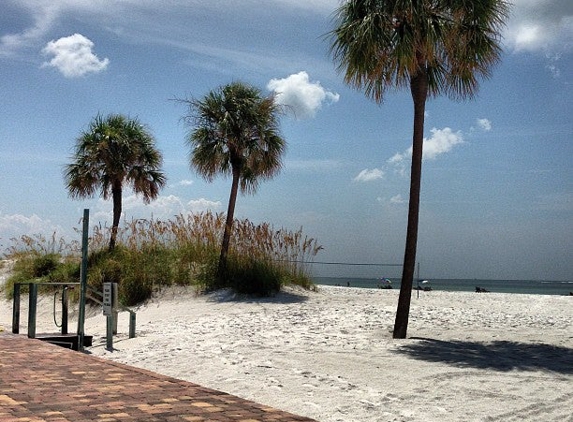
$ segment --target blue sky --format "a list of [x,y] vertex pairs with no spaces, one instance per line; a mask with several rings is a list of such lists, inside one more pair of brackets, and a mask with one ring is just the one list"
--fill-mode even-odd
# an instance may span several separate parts
[[[164,168],[169,180],[159,199],[147,206],[127,191],[124,200],[124,218],[169,218],[175,214],[208,210],[225,212],[231,180],[219,178],[209,185],[190,170],[184,139],[189,129],[180,121],[187,109],[172,98],[200,97],[218,86],[238,80],[255,85],[290,107],[294,114],[282,117],[281,131],[288,144],[283,170],[275,179],[262,183],[256,195],[238,197],[236,216],[291,229],[301,228],[325,247],[316,260],[359,263],[401,263],[405,241],[412,120],[412,104],[408,91],[391,92],[380,106],[344,84],[330,57],[324,34],[333,28],[331,17],[339,0],[265,0],[222,1],[168,0],[4,0],[0,20],[0,243],[4,249],[12,236],[43,233],[73,236],[84,208],[91,209],[91,223],[111,222],[111,203],[100,200],[73,201],[67,197],[61,169],[69,162],[76,137],[97,114],[121,113],[138,118],[150,128],[164,157]],[[515,0],[504,38],[504,54],[491,79],[482,82],[478,98],[467,102],[453,102],[443,98],[428,101],[418,257],[423,278],[449,277],[573,280],[573,3],[569,0]],[[315,273],[325,275],[399,276],[398,269],[314,265]]]

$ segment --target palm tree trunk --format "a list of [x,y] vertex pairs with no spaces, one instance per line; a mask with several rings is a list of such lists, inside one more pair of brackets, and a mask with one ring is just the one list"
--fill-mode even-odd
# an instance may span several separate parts
[[418,231],[422,166],[425,107],[428,87],[427,74],[422,70],[411,78],[410,86],[414,104],[414,125],[410,191],[407,232],[401,286],[398,303],[393,334],[393,338],[406,338],[416,259]]
[[223,284],[226,274],[227,262],[227,258],[234,217],[235,206],[238,190],[240,175],[240,171],[235,165],[233,168],[232,184],[228,207],[227,214],[222,243],[217,275],[218,282]]
[[109,247],[109,251],[112,252],[115,247],[117,234],[122,211],[122,187],[121,183],[114,183],[112,190],[113,214],[113,219]]

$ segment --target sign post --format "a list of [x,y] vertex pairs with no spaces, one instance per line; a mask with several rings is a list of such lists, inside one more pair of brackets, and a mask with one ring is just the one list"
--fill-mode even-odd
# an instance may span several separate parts
[[103,285],[103,298],[102,302],[103,314],[106,318],[106,348],[111,351],[113,348],[113,336],[117,331],[116,327],[117,321],[117,311],[116,307],[117,301],[117,283],[105,282]]
[[106,316],[110,316],[112,315],[113,303],[113,288],[112,283],[108,282],[104,282],[106,283],[103,283],[103,315]]
[[80,295],[79,304],[78,327],[78,350],[83,352],[84,344],[84,338],[85,334],[84,330],[85,318],[85,310],[87,287],[88,245],[89,217],[89,209],[84,209],[83,218],[82,243],[82,256],[80,272]]

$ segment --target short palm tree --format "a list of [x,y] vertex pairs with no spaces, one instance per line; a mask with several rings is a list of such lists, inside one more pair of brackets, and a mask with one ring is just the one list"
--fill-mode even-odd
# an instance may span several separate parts
[[366,95],[381,103],[389,89],[409,87],[414,103],[414,123],[408,222],[401,288],[393,334],[394,338],[406,338],[416,258],[422,164],[424,116],[427,97],[442,95],[458,100],[473,97],[478,88],[478,77],[489,77],[491,67],[499,61],[501,52],[499,32],[508,14],[509,4],[504,0],[350,0],[343,3],[335,13],[335,29],[329,33],[333,58],[344,75],[345,82],[358,89],[364,89]]
[[112,114],[104,118],[100,114],[94,118],[87,130],[81,133],[76,142],[73,162],[66,166],[64,175],[69,195],[73,198],[84,198],[93,197],[98,189],[104,199],[113,198],[113,220],[109,246],[110,251],[114,249],[122,210],[122,196],[124,185],[130,185],[136,194],[142,194],[145,204],[155,199],[166,182],[166,178],[161,169],[162,155],[156,148],[154,138],[138,120],[129,118],[119,114]]
[[274,100],[273,96],[263,97],[260,91],[256,88],[240,82],[234,82],[211,91],[202,99],[185,100],[189,107],[189,113],[185,118],[193,128],[186,140],[191,149],[190,164],[204,179],[210,182],[219,174],[233,177],[219,261],[217,277],[221,283],[226,275],[226,266],[237,195],[239,187],[242,193],[255,193],[260,180],[271,178],[279,172],[282,166],[282,155],[287,144],[279,133],[279,120],[282,110]]

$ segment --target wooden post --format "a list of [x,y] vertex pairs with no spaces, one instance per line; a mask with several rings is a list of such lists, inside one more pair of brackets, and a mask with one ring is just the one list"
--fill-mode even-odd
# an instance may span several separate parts
[[20,283],[14,284],[13,303],[13,307],[12,330],[12,334],[19,334],[20,318]]

